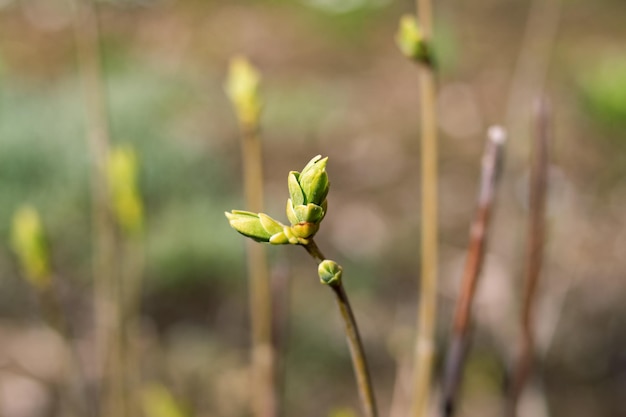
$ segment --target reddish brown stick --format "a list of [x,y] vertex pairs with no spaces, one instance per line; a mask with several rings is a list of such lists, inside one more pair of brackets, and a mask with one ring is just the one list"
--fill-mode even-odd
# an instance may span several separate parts
[[470,230],[470,239],[464,272],[463,272],[461,293],[457,301],[454,321],[452,341],[448,351],[443,384],[443,398],[441,416],[453,416],[454,410],[456,393],[460,383],[468,341],[471,312],[471,308],[483,262],[487,238],[487,232],[498,178],[500,170],[505,133],[501,127],[492,127],[489,131],[482,161],[482,171],[478,201],[478,209]]
[[531,168],[529,190],[529,215],[526,271],[524,281],[524,291],[522,308],[520,344],[516,366],[508,399],[507,415],[511,417],[515,416],[518,401],[530,373],[534,351],[533,315],[538,281],[543,260],[545,236],[545,214],[549,164],[550,110],[549,104],[544,97],[537,101],[535,112],[536,129],[531,159]]

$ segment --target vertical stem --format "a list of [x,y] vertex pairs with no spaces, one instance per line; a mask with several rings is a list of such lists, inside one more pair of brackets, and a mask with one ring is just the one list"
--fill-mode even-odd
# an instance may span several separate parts
[[[436,91],[436,84],[434,71],[431,65],[423,65],[420,72],[422,157],[422,202],[421,225],[421,277],[414,362],[414,390],[411,416],[422,417],[426,411],[430,394],[431,377],[434,359],[437,304],[438,228],[438,196],[437,185],[438,177]],[[420,26],[427,41],[432,40],[432,5],[430,0],[417,0],[418,15]]]
[[505,131],[498,127],[492,127],[489,131],[489,135],[482,158],[482,170],[478,201],[478,209],[470,230],[470,239],[465,267],[461,284],[462,288],[456,305],[452,341],[447,357],[443,385],[442,416],[452,416],[454,412],[456,393],[459,387],[464,365],[465,355],[468,344],[469,327],[471,316],[471,309],[479,277],[482,267],[487,239],[487,235],[497,180],[501,169],[501,162],[505,137]]
[[[364,413],[366,417],[377,417],[377,412],[375,398],[364,349],[360,336],[355,318],[346,292],[340,280],[330,285],[335,295],[337,304],[344,322],[346,335],[361,401]],[[326,259],[312,239],[309,244],[303,246],[307,251],[319,264]]]
[[[115,282],[114,261],[115,237],[108,203],[109,193],[105,170],[110,146],[110,137],[108,117],[101,67],[99,25],[96,7],[91,0],[75,0],[74,35],[77,49],[78,69],[82,80],[87,123],[87,134],[91,148],[92,166],[91,178],[94,246],[94,307],[96,362],[99,374],[102,378],[100,390],[110,375],[117,373],[105,364],[115,326],[116,309],[113,304]],[[126,416],[114,406],[111,412],[121,417]],[[119,388],[118,392],[124,393],[123,384],[110,384]],[[102,408],[101,415],[109,414]]]
[[545,214],[548,183],[549,155],[549,125],[550,111],[548,102],[545,98],[541,98],[536,105],[536,129],[531,160],[531,168],[529,190],[529,216],[527,250],[527,258],[521,321],[521,336],[516,368],[508,400],[507,413],[509,417],[515,417],[518,400],[530,373],[534,351],[533,315],[538,281],[542,265],[545,239]]
[[[274,351],[272,343],[272,308],[271,291],[265,246],[249,241],[246,244],[246,250],[249,280],[250,313],[252,340],[252,350],[251,354],[253,379],[252,389],[253,397],[253,412],[256,417],[275,417],[277,413],[277,406],[274,364]],[[261,143],[259,138],[257,126],[242,126],[242,151],[244,186],[245,196],[248,210],[258,213],[263,211],[263,177]]]

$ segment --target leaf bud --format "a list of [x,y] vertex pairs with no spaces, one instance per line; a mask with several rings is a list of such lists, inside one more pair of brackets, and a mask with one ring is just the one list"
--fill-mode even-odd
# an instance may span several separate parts
[[323,260],[318,266],[318,274],[320,278],[321,283],[328,285],[332,285],[341,282],[342,268],[335,262],[331,260]]

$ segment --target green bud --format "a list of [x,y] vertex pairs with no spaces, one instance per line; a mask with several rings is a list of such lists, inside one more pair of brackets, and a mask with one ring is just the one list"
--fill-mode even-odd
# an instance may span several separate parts
[[321,155],[316,155],[305,167],[299,176],[298,181],[305,197],[305,203],[312,203],[318,205],[322,205],[329,191],[329,180],[326,170],[326,166],[328,158],[322,158]]
[[318,269],[318,274],[320,278],[321,283],[328,285],[332,285],[341,282],[342,268],[335,262],[331,260],[324,260],[319,264]]
[[[249,237],[258,242],[269,242],[276,235],[282,233],[284,229],[283,225],[270,217],[262,213],[256,214],[251,212],[234,210],[230,213],[226,212],[225,214],[232,228],[243,235]],[[280,244],[281,239],[276,237],[272,243],[276,244]]]
[[407,14],[401,18],[399,28],[396,37],[396,42],[398,47],[405,56],[417,62],[428,64],[432,64],[432,55],[428,43],[424,37],[415,16]]
[[299,181],[300,173],[296,171],[290,171],[288,178],[288,186],[291,199],[294,205],[301,205],[305,203],[305,198],[304,193],[300,185]]

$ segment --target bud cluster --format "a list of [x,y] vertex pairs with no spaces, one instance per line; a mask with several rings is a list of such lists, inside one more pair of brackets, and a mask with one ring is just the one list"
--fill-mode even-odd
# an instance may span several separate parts
[[326,214],[327,204],[326,196],[329,190],[329,182],[326,170],[327,159],[318,155],[311,160],[301,172],[291,171],[288,177],[288,185],[290,196],[287,202],[286,214],[290,222],[290,226],[285,225],[263,213],[257,214],[245,211],[235,210],[225,213],[232,227],[238,232],[259,242],[265,242],[278,245],[283,244],[292,244],[307,245],[318,230],[321,222]]

